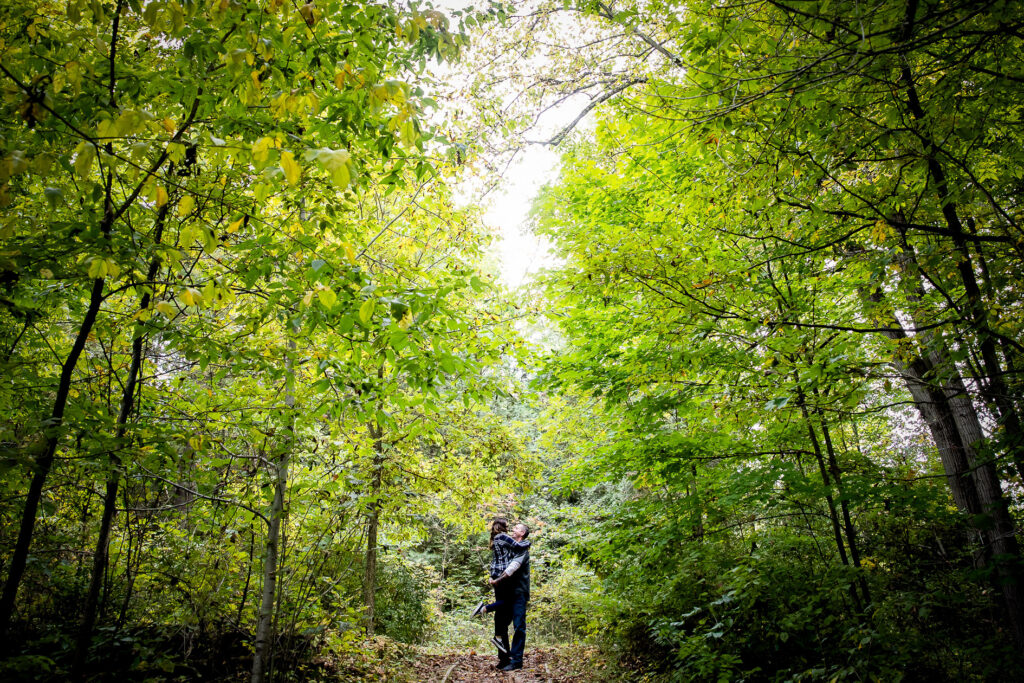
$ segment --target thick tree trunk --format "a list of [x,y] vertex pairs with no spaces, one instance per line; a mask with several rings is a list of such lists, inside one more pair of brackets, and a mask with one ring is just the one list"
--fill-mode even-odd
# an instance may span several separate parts
[[[975,448],[984,441],[984,435],[976,412],[957,370],[940,342],[931,340],[925,342],[933,349],[927,358],[915,357],[909,363],[895,356],[893,364],[904,379],[916,406],[927,424],[937,447],[956,506],[969,516],[979,529],[983,551],[978,563],[987,567],[992,561],[993,556],[1011,558],[1009,562],[998,561],[995,566],[995,578],[1007,620],[1018,644],[1024,643],[1024,594],[1014,558],[1020,557],[1014,522],[1009,512],[992,459],[981,461]],[[885,334],[893,339],[906,339],[907,335],[898,329]],[[938,388],[926,378],[937,378],[943,384]],[[979,523],[986,518],[993,524]]]
[[[1009,452],[1020,476],[1024,479],[1024,436],[1021,419],[1006,386],[1003,369],[997,353],[996,336],[989,326],[988,313],[976,275],[965,229],[959,213],[958,205],[951,193],[945,170],[939,160],[938,149],[927,127],[927,116],[919,97],[914,77],[907,59],[903,56],[901,68],[902,83],[906,96],[905,108],[920,126],[916,132],[924,145],[928,174],[933,183],[945,223],[957,252],[956,267],[966,296],[968,321],[975,335],[985,374],[980,389],[985,400],[999,420],[1005,435],[1004,446]],[[1021,641],[1024,645],[1024,624],[1022,624]]]

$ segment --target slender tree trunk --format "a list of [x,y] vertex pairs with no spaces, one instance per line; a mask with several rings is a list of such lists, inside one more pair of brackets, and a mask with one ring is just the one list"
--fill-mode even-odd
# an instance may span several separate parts
[[[96,620],[97,606],[109,555],[109,538],[116,507],[120,478],[121,460],[116,451],[120,446],[127,432],[128,423],[136,397],[135,393],[142,365],[145,336],[139,334],[133,338],[130,365],[122,393],[115,429],[114,448],[109,454],[111,470],[107,480],[99,532],[95,550],[91,580],[85,603],[76,646],[76,651],[72,671],[75,678],[81,677]],[[154,239],[155,244],[161,244],[165,221],[172,203],[168,202],[159,211],[155,222]],[[152,282],[159,271],[161,260],[154,256],[149,265],[146,282]],[[146,290],[139,300],[139,311],[146,311],[151,299],[150,291]]]
[[695,463],[691,463],[692,491],[691,495],[692,511],[694,521],[695,535],[698,541],[703,541],[704,537],[703,508],[699,497],[697,467]]
[[380,502],[379,498],[381,493],[384,459],[383,428],[378,424],[371,424],[369,430],[374,442],[373,472],[371,482],[371,493],[372,501],[367,516],[367,546],[363,582],[363,600],[366,610],[365,618],[367,635],[373,636],[375,632],[375,597],[377,573],[378,532],[380,512]]
[[[829,428],[820,411],[817,411],[823,438],[825,444],[830,473],[840,497],[840,504],[843,520],[843,524],[853,566],[859,569],[861,568],[859,545],[855,528],[853,524],[848,502],[842,481],[841,471],[832,441]],[[865,603],[871,603],[871,596],[869,587],[864,577],[859,575],[858,581]]]
[[255,541],[256,535],[254,530],[250,537],[250,544],[247,575],[239,605],[235,625],[236,629],[240,628],[243,617],[251,582],[253,561],[255,546]]
[[62,433],[61,429],[69,395],[72,377],[74,370],[98,315],[103,300],[104,278],[99,278],[93,281],[89,305],[71,349],[62,366],[53,408],[47,424],[47,438],[42,452],[36,460],[34,471],[27,495],[14,551],[11,558],[7,577],[0,600],[0,638],[6,635],[12,618],[18,590],[24,571],[34,530],[36,516],[45,483],[53,464],[57,447]]
[[[45,483],[52,467],[62,431],[63,421],[69,395],[72,375],[97,317],[102,303],[105,277],[93,280],[89,303],[70,352],[62,365],[52,411],[45,425],[47,437],[43,450],[36,459],[33,476],[28,491],[14,551],[11,557],[8,574],[0,599],[0,639],[6,636],[13,616],[18,591],[24,572],[34,531],[35,519]],[[113,201],[113,170],[107,173],[104,185],[104,211],[98,230],[105,240],[109,239],[115,221],[137,197],[141,187],[116,210]],[[120,17],[125,5],[125,0],[118,0],[112,19],[109,60],[110,68],[108,85],[109,107],[115,108],[116,74],[114,69],[119,33]],[[186,124],[191,123],[195,115],[194,111]]]
[[[127,547],[125,572],[126,580],[126,587],[116,623],[118,628],[122,628],[126,620],[132,597],[140,559],[144,543],[145,529],[143,525],[139,524],[137,536],[132,532],[131,517],[126,513],[124,524]],[[121,487],[124,506],[126,510],[131,507],[127,487]]]
[[278,576],[278,547],[281,530],[281,522],[284,515],[284,501],[288,480],[288,466],[295,439],[294,389],[295,385],[293,358],[295,346],[294,341],[289,341],[289,348],[286,360],[286,378],[285,403],[289,411],[289,427],[285,447],[276,464],[274,496],[270,512],[263,573],[263,588],[257,624],[251,679],[251,683],[264,683],[268,668],[274,609],[274,601]]
[[[837,509],[832,493],[832,483],[819,440],[807,407],[805,396],[802,390],[798,390],[798,400],[818,466],[825,489],[824,494],[828,509],[835,544],[842,564],[849,566],[850,562],[845,543]],[[849,589],[851,599],[857,612],[863,612],[863,606],[861,598],[852,584]]]

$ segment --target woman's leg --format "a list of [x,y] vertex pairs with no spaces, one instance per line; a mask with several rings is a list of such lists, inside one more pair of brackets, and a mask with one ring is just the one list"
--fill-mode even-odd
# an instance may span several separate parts
[[493,641],[499,650],[497,667],[500,668],[510,663],[509,654],[510,644],[508,634],[508,628],[512,621],[511,601],[514,596],[509,588],[495,586],[495,609],[494,625],[495,636]]
[[509,590],[504,587],[494,586],[495,599],[494,602],[486,604],[483,608],[484,613],[490,613],[495,612],[503,606],[507,604],[511,596],[509,594]]

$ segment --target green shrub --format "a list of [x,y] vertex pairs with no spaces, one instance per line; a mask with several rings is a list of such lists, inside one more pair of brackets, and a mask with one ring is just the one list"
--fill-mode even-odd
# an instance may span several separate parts
[[389,555],[382,558],[378,565],[376,600],[377,627],[380,633],[394,640],[405,643],[419,643],[424,640],[430,629],[432,617],[431,606],[431,586],[434,581],[433,570],[424,565],[418,564],[398,555]]

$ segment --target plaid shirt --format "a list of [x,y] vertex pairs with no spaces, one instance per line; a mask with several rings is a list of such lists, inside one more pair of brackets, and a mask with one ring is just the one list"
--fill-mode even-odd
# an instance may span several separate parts
[[530,548],[530,541],[519,542],[506,534],[498,534],[493,538],[492,557],[490,568],[491,579],[495,579],[503,574],[515,558],[524,554]]

